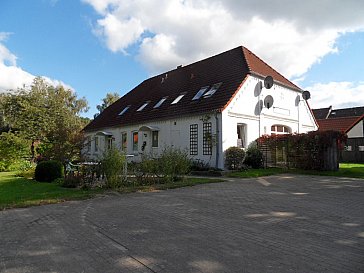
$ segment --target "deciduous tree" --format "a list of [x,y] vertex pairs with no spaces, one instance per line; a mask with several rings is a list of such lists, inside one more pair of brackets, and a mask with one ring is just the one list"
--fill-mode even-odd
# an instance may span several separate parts
[[7,93],[2,102],[2,106],[4,118],[12,131],[20,132],[27,139],[31,141],[40,141],[40,149],[44,155],[50,158],[59,160],[72,159],[79,151],[82,140],[81,130],[85,125],[84,119],[80,118],[80,114],[88,110],[87,102],[85,98],[78,98],[75,92],[62,86],[55,87],[48,84],[42,77],[36,77],[29,89],[22,88],[13,93]]

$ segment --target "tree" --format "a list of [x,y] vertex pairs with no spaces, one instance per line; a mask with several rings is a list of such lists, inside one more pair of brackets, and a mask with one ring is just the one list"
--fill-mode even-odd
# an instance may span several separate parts
[[115,102],[120,98],[120,95],[118,93],[114,92],[115,93],[107,93],[105,98],[102,99],[102,104],[96,106],[99,113],[95,114],[94,117],[96,117],[101,113],[109,106]]
[[11,130],[20,133],[28,140],[32,142],[36,141],[40,141],[40,146],[38,150],[44,155],[50,158],[60,160],[71,159],[79,153],[79,149],[82,142],[82,137],[81,130],[86,124],[79,114],[88,110],[87,102],[85,98],[78,98],[76,94],[70,89],[66,89],[62,86],[55,87],[47,84],[45,80],[40,77],[36,77],[29,89],[22,88],[11,94],[7,93],[2,101],[2,107],[5,119]]
[[22,138],[19,134],[15,134],[11,132],[4,132],[0,134],[0,171],[6,170],[13,164],[25,158],[29,157],[30,153],[29,142]]

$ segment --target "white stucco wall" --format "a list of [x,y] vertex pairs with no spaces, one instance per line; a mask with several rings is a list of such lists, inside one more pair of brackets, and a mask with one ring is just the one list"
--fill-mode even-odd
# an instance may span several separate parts
[[[246,124],[247,128],[247,142],[248,144],[255,140],[260,136],[266,134],[271,134],[271,125],[283,125],[289,127],[292,133],[302,133],[317,130],[317,128],[310,110],[306,102],[302,98],[301,94],[297,91],[286,88],[276,84],[269,90],[263,87],[259,95],[258,82],[263,80],[253,76],[249,76],[246,80],[237,94],[226,109],[222,113],[222,147],[223,151],[232,146],[237,146],[237,123]],[[264,107],[260,112],[259,100],[263,101],[267,95],[271,95],[274,99],[273,107],[269,109]],[[298,95],[300,99],[297,99]]]
[[[198,155],[190,155],[190,158],[202,160],[214,167],[216,163],[216,145],[213,145],[211,155],[203,155],[203,119],[208,115],[199,115],[186,118],[178,118],[169,120],[150,122],[129,126],[113,128],[106,128],[93,132],[87,132],[85,137],[91,137],[91,150],[86,152],[86,148],[83,153],[87,155],[91,159],[96,159],[101,158],[107,144],[105,141],[105,137],[99,137],[99,151],[95,152],[94,138],[98,132],[102,131],[113,134],[114,140],[114,146],[121,149],[122,133],[127,132],[127,154],[135,156],[128,160],[132,160],[139,161],[141,153],[156,156],[162,152],[165,147],[172,146],[188,150],[189,155],[190,143],[190,124],[198,124]],[[139,130],[140,128],[149,126],[159,130],[158,136],[159,140],[158,148],[152,148],[152,134],[150,130]],[[132,150],[133,145],[132,138],[132,132],[139,131],[138,151],[136,152]],[[209,119],[205,122],[211,122],[211,127],[212,135],[216,135],[216,120],[214,114],[209,114]],[[142,151],[142,146],[144,140],[147,143],[144,151]]]
[[347,133],[348,137],[348,138],[363,137],[364,137],[363,130],[363,120],[362,120],[359,122]]

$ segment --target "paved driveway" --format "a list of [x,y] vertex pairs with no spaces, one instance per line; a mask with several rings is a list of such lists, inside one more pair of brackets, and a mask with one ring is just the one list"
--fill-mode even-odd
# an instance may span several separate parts
[[257,179],[234,180],[227,182],[151,193],[113,194],[79,202],[67,202],[62,204],[11,210],[0,212],[0,272],[88,272],[172,272],[306,272],[364,272],[364,180],[323,177],[281,175]]

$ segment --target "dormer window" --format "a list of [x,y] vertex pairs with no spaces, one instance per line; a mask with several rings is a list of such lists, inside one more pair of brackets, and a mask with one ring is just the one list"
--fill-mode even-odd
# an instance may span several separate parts
[[202,87],[193,98],[192,100],[197,100],[201,98],[207,90],[208,90],[209,86],[204,86],[206,87]]
[[137,112],[139,112],[143,110],[149,103],[149,102],[150,101],[146,102],[141,106],[137,109]]
[[170,104],[177,104],[185,95],[186,94],[181,94]]
[[203,97],[206,98],[211,97],[219,88],[222,84],[222,82],[218,83],[217,83],[212,86],[209,91],[204,94]]
[[159,108],[164,102],[167,98],[168,97],[165,97],[161,99],[153,108]]
[[120,116],[124,114],[130,107],[130,105],[126,106],[118,115]]

